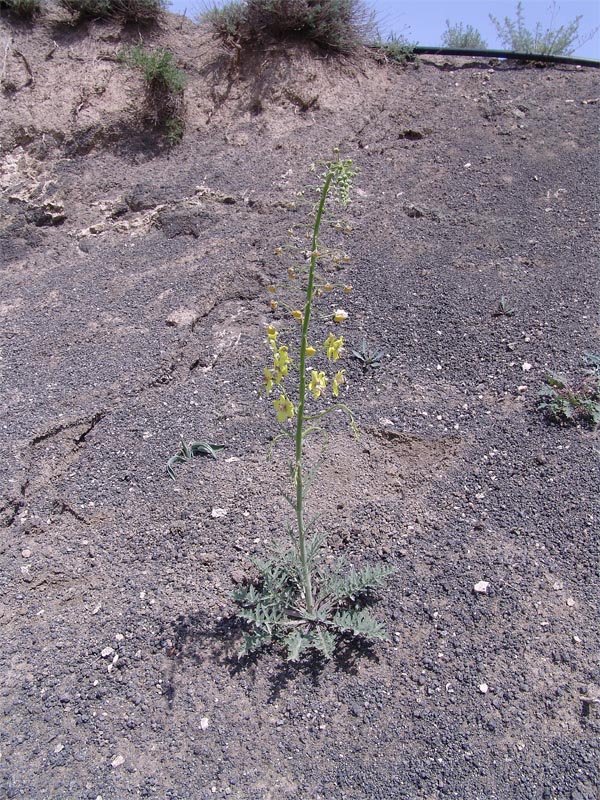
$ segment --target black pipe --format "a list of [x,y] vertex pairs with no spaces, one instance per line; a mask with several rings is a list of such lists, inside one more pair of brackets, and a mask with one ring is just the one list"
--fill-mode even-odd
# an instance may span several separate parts
[[519,53],[501,50],[473,49],[416,46],[410,49],[412,54],[419,55],[427,55],[470,56],[509,59],[521,61],[576,65],[596,68],[600,68],[600,60],[584,59],[565,56],[542,54]]

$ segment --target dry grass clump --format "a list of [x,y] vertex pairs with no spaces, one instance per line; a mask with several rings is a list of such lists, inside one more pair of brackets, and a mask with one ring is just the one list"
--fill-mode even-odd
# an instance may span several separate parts
[[92,19],[117,19],[127,22],[150,24],[156,22],[164,12],[166,5],[165,0],[59,0],[59,5],[79,20]]
[[41,0],[0,0],[0,10],[5,10],[13,16],[22,19],[32,19],[41,12],[42,8]]
[[248,47],[270,40],[300,39],[314,42],[325,49],[347,54],[352,52],[372,38],[375,31],[374,17],[360,0],[239,0],[220,7],[216,6],[201,15],[201,20],[210,23],[216,36],[229,46]]

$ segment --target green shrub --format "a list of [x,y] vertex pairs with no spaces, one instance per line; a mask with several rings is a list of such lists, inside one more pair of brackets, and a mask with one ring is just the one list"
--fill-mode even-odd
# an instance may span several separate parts
[[42,6],[41,0],[0,0],[0,10],[4,9],[14,16],[23,19],[31,19],[41,12]]
[[270,0],[240,0],[240,2],[231,2],[221,7],[216,6],[201,15],[201,20],[210,23],[216,36],[228,44],[236,46],[246,46],[271,40],[283,40],[294,38],[314,42],[325,49],[343,53],[350,53],[369,39],[374,30],[373,16],[359,0]]
[[444,47],[452,48],[482,50],[487,48],[487,43],[482,37],[479,31],[470,25],[464,26],[463,23],[452,24],[446,19],[446,24],[447,28],[442,37],[442,43]]
[[181,140],[184,128],[183,114],[184,110],[183,96],[186,83],[185,73],[176,66],[173,53],[162,48],[154,51],[146,51],[141,45],[122,55],[122,60],[141,71],[145,84],[144,114],[154,127],[163,127],[168,142],[172,145]]
[[517,2],[516,19],[511,19],[506,16],[502,22],[490,14],[490,19],[495,27],[502,44],[514,52],[547,55],[569,55],[596,33],[597,29],[582,40],[579,34],[579,27],[582,16],[578,16],[567,25],[557,28],[553,27],[556,3],[552,5],[551,17],[548,28],[544,29],[541,22],[537,22],[533,31],[525,27],[523,8],[522,2]]
[[157,21],[163,13],[166,7],[166,0],[113,0],[112,4],[115,10],[115,16],[127,22],[142,23],[149,24]]
[[112,16],[112,4],[111,0],[59,0],[59,5],[71,14],[78,17],[79,19],[106,18]]
[[415,45],[403,37],[392,33],[388,37],[385,41],[380,38],[376,39],[370,46],[379,54],[380,60],[385,61],[393,61],[401,63],[414,59],[414,49]]
[[155,22],[165,10],[166,0],[59,0],[59,5],[80,20],[85,19],[119,19],[126,22],[147,23]]

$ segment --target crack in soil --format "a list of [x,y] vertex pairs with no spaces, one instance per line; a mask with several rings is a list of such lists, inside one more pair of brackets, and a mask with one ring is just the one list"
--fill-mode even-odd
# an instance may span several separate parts
[[100,411],[95,413],[90,417],[79,417],[73,420],[57,424],[45,432],[34,437],[29,444],[30,447],[34,446],[55,436],[64,431],[84,425],[88,427],[74,440],[77,445],[84,441],[88,435],[94,428],[109,412],[105,411]]

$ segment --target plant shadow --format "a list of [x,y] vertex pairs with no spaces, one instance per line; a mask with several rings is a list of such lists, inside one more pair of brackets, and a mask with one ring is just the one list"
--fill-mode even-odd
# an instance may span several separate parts
[[353,637],[342,637],[332,659],[328,660],[318,653],[309,652],[296,662],[286,661],[282,650],[264,648],[246,656],[238,657],[238,651],[246,625],[234,615],[214,618],[202,612],[180,616],[166,626],[161,637],[167,641],[166,655],[172,663],[163,681],[163,691],[171,707],[177,692],[177,676],[188,660],[196,665],[212,665],[225,669],[232,678],[242,674],[256,679],[259,672],[266,677],[270,687],[268,701],[272,702],[277,699],[284,689],[299,678],[307,680],[315,687],[319,686],[321,677],[326,670],[349,675],[358,675],[360,661],[378,662],[379,658],[373,645],[364,640]]

